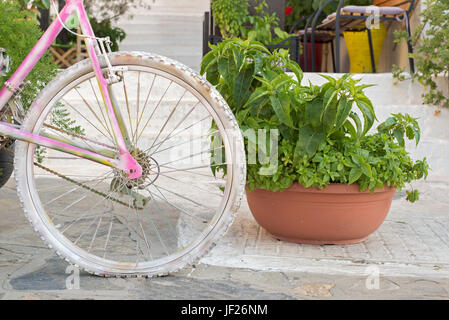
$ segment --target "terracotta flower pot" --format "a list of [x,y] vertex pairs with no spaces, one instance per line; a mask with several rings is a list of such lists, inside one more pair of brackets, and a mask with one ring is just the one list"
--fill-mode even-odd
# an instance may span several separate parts
[[332,184],[323,189],[313,188],[305,188],[297,183],[285,190],[276,192],[260,189],[246,192],[249,206],[252,213],[257,222],[270,233],[278,239],[301,243],[314,244],[350,244],[363,241],[372,233],[378,229],[387,216],[396,190],[392,188],[378,189],[372,195],[369,191],[359,192],[359,185]]

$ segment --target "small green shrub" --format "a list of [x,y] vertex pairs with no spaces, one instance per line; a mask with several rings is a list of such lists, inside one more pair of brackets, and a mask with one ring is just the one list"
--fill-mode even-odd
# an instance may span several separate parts
[[279,19],[275,13],[269,14],[265,11],[268,7],[266,0],[260,0],[254,8],[257,14],[253,15],[249,15],[248,10],[249,4],[247,0],[213,0],[211,5],[214,18],[220,30],[222,36],[226,39],[238,37],[239,38],[262,42],[266,45],[276,44],[292,36],[279,28]]
[[[411,74],[411,78],[417,81],[425,87],[426,91],[423,96],[424,103],[449,108],[449,97],[438,85],[436,81],[436,77],[440,77],[449,80],[449,1],[433,0],[427,0],[425,3],[425,8],[421,13],[422,21],[413,34],[409,39],[405,31],[399,31],[395,33],[397,43],[407,40],[414,44],[414,49],[415,53],[411,56],[415,59],[416,73]],[[401,80],[405,79],[402,69],[394,65],[393,74],[397,80]]]
[[[35,14],[31,11],[25,10],[21,10],[20,4],[16,1],[0,1],[0,47],[5,48],[12,61],[11,70],[6,77],[0,77],[0,87],[2,87],[6,81],[18,67],[36,43],[43,33],[39,27]],[[25,80],[30,81],[30,85],[26,86],[21,95],[21,99],[26,110],[27,110],[37,95],[44,87],[57,73],[57,66],[52,63],[52,58],[47,52],[41,59]]]
[[237,1],[233,0],[213,0],[211,3],[212,13],[213,11],[214,18],[220,30],[221,34],[224,38],[230,38],[237,37],[241,36],[241,29],[243,24],[247,21],[248,11],[248,0],[241,0]]

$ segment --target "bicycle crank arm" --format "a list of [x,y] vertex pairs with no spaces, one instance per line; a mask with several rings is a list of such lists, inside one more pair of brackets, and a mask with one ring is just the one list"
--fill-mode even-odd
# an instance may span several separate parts
[[129,179],[136,179],[141,177],[142,173],[142,168],[132,156],[129,152],[120,155],[118,159],[111,158],[67,143],[21,130],[16,128],[9,124],[0,122],[0,136],[7,136],[15,139],[32,143],[38,145],[70,154],[96,162],[113,168],[119,169],[124,171]]

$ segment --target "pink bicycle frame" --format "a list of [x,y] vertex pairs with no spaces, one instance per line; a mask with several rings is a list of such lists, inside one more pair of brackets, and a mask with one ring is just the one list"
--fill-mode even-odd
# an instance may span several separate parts
[[[106,109],[113,126],[114,136],[119,155],[118,160],[105,154],[98,153],[93,150],[86,149],[66,141],[62,141],[55,137],[42,136],[21,130],[6,122],[0,122],[0,135],[6,136],[10,137],[78,156],[84,158],[115,168],[123,170],[127,173],[130,179],[135,179],[140,177],[142,173],[141,167],[129,152],[124,139],[128,140],[127,133],[120,115],[115,111],[108,88],[108,83],[103,74],[96,51],[98,45],[93,31],[83,4],[83,0],[67,0],[65,6],[60,13],[60,18],[64,24],[73,13],[77,13],[82,31],[85,37],[85,41],[89,56],[92,62],[93,66]],[[47,30],[16,71],[0,91],[0,111],[5,107],[8,102],[14,95],[30,72],[56,38],[63,28],[59,19],[55,19]]]

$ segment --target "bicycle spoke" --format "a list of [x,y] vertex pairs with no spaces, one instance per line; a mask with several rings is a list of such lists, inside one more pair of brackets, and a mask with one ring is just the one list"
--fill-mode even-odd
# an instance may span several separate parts
[[90,211],[87,212],[80,216],[61,232],[63,235],[72,225],[80,220],[88,214],[92,212],[92,211],[106,200],[111,197],[114,192],[115,191],[110,191],[110,192],[106,197],[102,197],[104,198],[98,202],[91,208],[90,207]]
[[137,126],[139,117],[140,105],[140,89],[141,85],[140,84],[141,73],[139,70],[138,75],[137,94],[137,102],[136,106],[137,110],[136,111],[136,130],[132,132],[132,140],[135,146],[137,143],[136,131],[138,131],[138,127]]
[[[191,125],[173,134],[170,138],[170,139],[173,138],[178,135],[182,132],[183,132],[191,128],[197,124],[200,123],[205,120],[212,117],[209,115]],[[158,146],[163,143],[166,141],[164,141],[155,145]],[[149,151],[148,149],[144,151],[146,152]]]
[[91,250],[97,234],[98,232],[98,230],[101,224],[102,220],[103,217],[100,217],[100,219],[97,225],[96,229],[89,246],[88,250],[89,254]]
[[153,202],[156,206],[158,209],[158,210],[166,222],[169,227],[169,228],[173,234],[174,237],[176,237],[176,233],[172,225],[166,216],[163,212],[163,211],[156,200],[155,200],[152,192],[148,189],[147,189]]
[[162,167],[164,167],[169,169],[173,169],[175,170],[167,171],[161,171],[161,174],[166,174],[176,172],[188,172],[192,174],[196,174],[210,177],[210,176],[203,174],[195,172],[191,172],[191,170],[194,170],[207,168],[219,166],[223,165],[227,165],[227,163],[219,163],[221,164],[211,165],[205,165],[193,167],[177,169],[173,167],[169,167],[164,165],[159,165]]
[[190,186],[191,187],[193,187],[203,192],[211,194],[217,196],[222,197],[223,195],[224,194],[213,193],[215,192],[210,192],[210,190],[207,190],[199,187],[193,184],[191,183],[193,182],[187,182],[177,179],[165,174],[161,174],[160,172],[160,175],[166,178],[173,180],[177,182],[183,183]]
[[139,135],[137,139],[137,141],[138,141],[145,130],[147,126],[151,120],[153,116],[157,110],[166,94],[173,83],[173,81],[172,80],[165,90],[163,94],[159,100],[153,111],[150,116],[146,122]]
[[214,209],[204,205],[198,202],[177,193],[173,191],[167,190],[169,189],[164,188],[159,185],[159,186],[155,184],[153,185],[158,188],[166,191],[172,194],[177,196],[178,197],[188,201],[206,209],[213,210],[215,210]]
[[135,135],[137,138],[138,128],[140,124],[144,113],[147,106],[150,95],[152,91],[155,80],[157,77],[157,75],[154,75],[153,79],[151,84],[147,95],[146,100],[142,109],[141,115],[137,117],[138,121],[137,122]]
[[109,242],[110,237],[113,224],[114,218],[115,217],[111,217],[111,220],[107,235],[106,242],[105,240],[104,250],[103,248],[104,253],[103,258],[106,258],[106,254],[107,246]]
[[220,146],[215,148],[206,150],[190,155],[179,158],[159,165],[161,166],[165,166],[168,164],[169,164],[183,160],[189,159],[199,155],[201,155],[205,153],[210,152],[224,148],[224,146]]
[[113,140],[109,137],[101,130],[96,126],[88,119],[81,113],[75,108],[69,104],[69,103],[64,100],[63,100],[65,104],[69,105],[71,109],[75,111],[77,113],[85,120],[94,128],[101,134],[108,139],[114,144],[115,144]]
[[[89,79],[89,83],[92,91],[94,95],[97,102],[97,104],[105,124],[109,130],[108,131],[109,133],[113,132],[112,128],[113,128],[112,124],[111,124],[109,116],[105,116],[106,109],[104,105],[103,106],[101,105],[96,92],[93,87],[91,79]],[[114,136],[112,133],[111,136]],[[104,112],[103,110],[104,108]]]
[[151,149],[154,145],[154,144],[157,140],[161,134],[172,117],[182,99],[187,91],[185,90],[183,94],[179,100],[177,102],[175,106],[168,116],[159,132],[153,142],[149,149],[151,150]]
[[[198,103],[192,107],[184,116],[178,123],[170,132],[162,142],[158,144],[156,149],[151,153],[151,156],[156,152],[163,143],[170,139],[170,138],[173,133],[187,118],[193,111],[198,104]],[[151,147],[147,149],[147,151],[151,151],[156,141],[155,139]]]
[[81,98],[90,111],[110,136],[112,139],[112,135],[111,133],[105,125],[100,119],[96,113],[95,113],[93,109],[84,97],[80,94],[78,89],[76,87],[75,90]]
[[183,145],[187,143],[192,143],[193,141],[197,141],[197,140],[210,137],[210,135],[218,132],[219,131],[215,131],[209,134],[198,137],[198,138],[185,141],[184,141],[180,143],[166,148],[161,150],[157,150],[151,154],[152,156],[162,152],[165,151],[172,149],[179,146]]
[[171,206],[175,208],[185,215],[195,219],[199,220],[203,223],[205,223],[206,222],[202,219],[194,216],[183,209],[177,206],[168,200],[162,193],[157,186],[153,185],[156,189],[161,195],[161,196],[156,195],[158,194],[152,194],[155,196],[164,201]]

